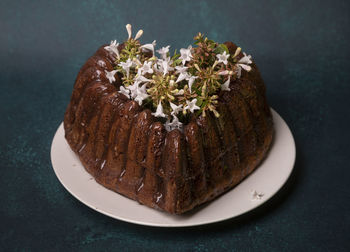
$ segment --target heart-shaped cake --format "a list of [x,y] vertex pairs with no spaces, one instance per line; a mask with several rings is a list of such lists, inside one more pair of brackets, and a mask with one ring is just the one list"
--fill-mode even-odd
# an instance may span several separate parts
[[175,214],[181,214],[215,198],[234,187],[254,170],[265,157],[273,139],[273,121],[265,95],[265,86],[257,68],[250,56],[240,51],[242,49],[231,42],[220,44],[208,39],[199,33],[194,39],[196,45],[180,49],[180,53],[169,54],[169,46],[155,50],[155,42],[141,45],[139,39],[144,31],[139,30],[133,39],[130,25],[127,24],[128,39],[119,45],[115,40],[101,47],[97,51],[82,67],[76,79],[71,99],[64,117],[65,136],[72,150],[77,154],[87,171],[103,186],[147,206]]

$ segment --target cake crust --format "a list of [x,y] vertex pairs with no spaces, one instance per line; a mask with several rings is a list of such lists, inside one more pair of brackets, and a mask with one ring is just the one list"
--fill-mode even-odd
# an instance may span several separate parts
[[[220,92],[218,110],[221,116],[217,119],[210,113],[205,116],[192,116],[182,132],[178,128],[168,132],[162,123],[154,117],[149,109],[143,109],[138,103],[117,92],[122,82],[120,76],[116,73],[116,81],[111,84],[106,77],[105,71],[113,71],[116,57],[102,46],[87,61],[78,73],[71,98],[64,117],[65,136],[72,150],[77,154],[85,168],[99,183],[107,188],[139,202],[139,203],[174,214],[181,214],[213,199],[232,188],[244,179],[259,165],[266,155],[271,144],[273,136],[273,123],[271,113],[265,97],[265,85],[255,64],[250,72],[243,72],[240,79],[231,81],[229,92]],[[237,46],[231,42],[224,43],[232,54],[236,51]]]

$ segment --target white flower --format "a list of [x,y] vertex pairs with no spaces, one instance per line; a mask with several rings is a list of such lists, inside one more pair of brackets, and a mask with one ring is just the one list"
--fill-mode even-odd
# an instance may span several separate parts
[[182,73],[180,73],[176,81],[176,83],[177,83],[188,78],[189,74],[186,72]]
[[188,110],[186,109],[190,110],[191,114],[192,113],[196,110],[198,110],[201,108],[196,105],[197,99],[193,99],[191,102],[187,101],[186,100],[187,106],[184,107],[185,110]]
[[128,98],[130,98],[130,90],[126,89],[125,87],[121,85],[120,87],[120,91],[117,91],[120,93],[124,95]]
[[198,79],[198,76],[189,76],[185,79],[188,80],[188,84],[190,92],[192,92],[192,90],[191,89],[194,82],[197,77]]
[[116,54],[119,60],[119,58],[120,58],[118,49],[119,43],[118,44],[116,40],[112,41],[114,40],[112,40],[109,46],[105,46],[104,49],[108,51]]
[[166,60],[167,54],[169,51],[170,45],[169,45],[165,47],[160,48],[162,49],[157,50],[157,51],[161,56],[164,60],[165,58]]
[[129,86],[125,88],[130,91],[130,97],[139,103],[139,105],[142,105],[142,101],[150,96],[147,94],[146,87],[147,84],[145,84],[141,87],[139,87],[139,84],[144,81],[136,81],[132,84],[134,85],[129,85]]
[[133,63],[130,59],[129,57],[128,60],[125,62],[120,62],[118,65],[122,67],[124,71],[125,69],[127,76],[128,79],[129,75],[130,67],[134,66],[133,65]]
[[226,91],[230,91],[229,85],[230,83],[230,75],[227,80],[224,84],[221,85],[221,90]]
[[239,63],[246,64],[250,64],[252,63],[251,59],[251,55],[246,55],[246,53],[242,53],[244,54],[244,58],[243,56],[238,62]]
[[165,127],[167,131],[172,131],[170,130],[177,129],[182,130],[182,127],[183,125],[175,115],[173,115],[173,119],[171,123],[170,123],[169,119],[165,124]]
[[217,73],[220,75],[231,75],[234,73],[231,71],[225,70]]
[[141,88],[137,88],[136,92],[136,96],[134,100],[138,102],[141,107],[143,100],[149,97],[148,93],[147,95],[146,86],[148,84],[144,84]]
[[151,51],[152,51],[152,55],[154,56],[154,48],[156,45],[156,40],[154,40],[151,44],[147,44],[143,45],[140,47],[143,51],[148,51],[146,50]]
[[142,67],[140,68],[141,72],[142,75],[146,73],[148,73],[152,74],[153,72],[152,66],[152,62],[151,61],[147,62],[149,61],[145,61]]
[[130,97],[134,99],[135,98],[137,97],[137,91],[139,88],[139,82],[134,82],[134,84],[133,85],[129,85],[126,89],[130,90]]
[[250,71],[251,70],[251,66],[248,65],[252,63],[251,59],[251,55],[248,55],[247,57],[246,53],[242,53],[244,54],[244,58],[243,56],[237,63],[237,65],[241,68],[242,68],[247,71]]
[[188,67],[182,66],[176,66],[175,69],[177,70],[176,73],[183,73],[187,72]]
[[171,67],[171,65],[173,62],[170,58],[169,56],[168,58],[164,59],[159,59],[158,62],[159,65],[161,70],[162,71],[164,76],[170,71],[171,71],[175,68]]
[[228,62],[227,59],[229,58],[230,54],[227,54],[225,50],[223,54],[217,54],[216,56],[218,59],[218,63],[222,63],[221,62],[225,64],[225,66]]
[[105,70],[105,72],[106,76],[111,84],[112,82],[116,81],[115,76],[116,72],[118,72],[118,70],[113,70],[110,72],[109,72]]
[[163,108],[161,104],[161,102],[160,100],[155,113],[152,113],[152,115],[154,115],[156,117],[165,117],[166,119],[167,115],[163,113]]
[[180,74],[179,75],[176,81],[177,84],[179,82],[186,79],[189,75],[187,72],[188,67],[182,66],[177,66],[174,68],[178,71],[175,72]]
[[131,24],[127,24],[126,27],[126,29],[128,33],[128,39],[130,39],[132,34],[132,28]]
[[185,61],[190,61],[192,57],[191,51],[192,47],[191,44],[187,49],[183,48],[180,49],[180,54],[182,55],[178,58],[181,59],[182,59],[182,63],[183,65],[187,62]]
[[243,69],[249,72],[251,70],[251,66],[248,65],[252,63],[251,59],[251,55],[248,55],[247,57],[246,53],[242,53],[245,55],[237,62],[237,68],[238,66],[237,73],[238,78],[242,77],[241,76],[241,69]]
[[251,66],[244,64],[238,64],[240,67],[247,71],[250,71],[251,70]]
[[251,193],[252,199],[251,199],[252,201],[261,200],[263,198],[264,194],[265,193],[258,192],[255,190],[254,189]]
[[135,82],[141,83],[145,82],[149,82],[152,80],[145,78],[147,77],[145,77],[141,75],[137,75],[135,78]]
[[183,104],[182,106],[182,104],[177,106],[177,105],[172,103],[171,101],[170,104],[172,110],[171,115],[176,115],[181,111],[182,111]]

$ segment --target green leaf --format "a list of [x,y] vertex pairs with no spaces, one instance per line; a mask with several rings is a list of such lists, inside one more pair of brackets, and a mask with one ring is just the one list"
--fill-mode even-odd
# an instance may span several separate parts
[[204,101],[200,98],[197,98],[196,106],[197,104],[197,106],[201,106],[203,102]]
[[175,48],[174,54],[171,59],[174,61],[177,60],[180,56],[180,54],[178,54],[176,49]]
[[177,65],[181,63],[183,61],[181,59],[177,59],[175,60],[174,61],[175,65]]
[[214,50],[215,53],[218,54],[222,54],[224,52],[229,53],[229,51],[226,45],[224,44],[219,44]]
[[201,104],[201,108],[205,108],[208,104],[209,103],[208,100],[206,100]]
[[229,51],[226,45],[224,44],[220,44],[224,49],[225,50],[228,55],[229,53]]

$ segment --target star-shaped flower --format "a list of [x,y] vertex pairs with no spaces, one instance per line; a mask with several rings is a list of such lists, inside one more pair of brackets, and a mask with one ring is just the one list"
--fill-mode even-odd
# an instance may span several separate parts
[[167,131],[172,131],[170,130],[177,129],[182,130],[182,127],[183,125],[175,115],[173,115],[173,119],[171,123],[170,122],[169,120],[166,122],[165,127]]
[[142,50],[143,51],[147,51],[147,50],[152,52],[153,57],[154,55],[154,48],[156,45],[156,41],[155,39],[152,43],[143,45],[140,47]]
[[224,54],[217,54],[216,56],[218,59],[218,63],[222,63],[221,62],[225,64],[226,66],[228,62],[227,59],[229,58],[230,54],[227,54],[225,50],[223,53]]
[[255,190],[254,189],[251,193],[252,195],[252,199],[253,201],[257,200],[261,200],[263,198],[264,194],[265,193],[258,192]]
[[164,114],[162,104],[161,106],[161,102],[160,100],[155,113],[152,113],[152,115],[154,115],[156,117],[162,117],[166,118],[167,116],[168,115]]
[[176,81],[177,84],[179,82],[186,79],[189,75],[187,71],[188,67],[182,66],[177,66],[174,68],[178,71],[175,72],[180,74],[179,75]]
[[114,40],[112,40],[109,46],[105,46],[104,49],[108,51],[116,54],[119,60],[120,57],[118,49],[119,43],[118,44],[116,40],[112,41]]
[[134,82],[134,84],[133,85],[129,85],[126,89],[130,90],[130,97],[134,99],[135,98],[137,97],[137,91],[139,88],[139,82]]
[[134,100],[138,102],[141,107],[143,100],[147,99],[150,96],[147,94],[146,87],[147,84],[144,84],[142,87],[137,89],[136,92],[136,96]]
[[170,45],[169,45],[165,47],[160,48],[162,49],[157,50],[157,51],[161,56],[164,60],[165,59],[167,58],[167,54],[169,51]]
[[171,67],[171,65],[173,62],[170,58],[169,56],[168,58],[164,59],[159,59],[158,62],[159,65],[161,70],[162,71],[164,76],[170,71],[171,71],[175,68]]
[[120,93],[124,95],[128,98],[130,98],[130,90],[126,89],[125,87],[121,85],[120,87],[120,91],[117,91]]
[[109,82],[112,83],[115,81],[116,81],[115,76],[116,72],[118,72],[118,70],[113,70],[109,72],[105,70],[106,78],[108,78]]
[[149,61],[145,61],[142,67],[140,68],[141,72],[142,75],[146,73],[152,74],[153,72],[152,66],[152,62],[151,61],[147,62]]
[[129,76],[130,69],[133,65],[133,63],[130,59],[129,57],[128,60],[125,62],[120,62],[118,65],[122,67],[125,72],[126,70],[127,79]]
[[176,115],[181,111],[182,111],[183,104],[182,106],[182,104],[180,105],[173,104],[171,101],[170,104],[172,110],[171,115],[174,115],[172,116]]
[[190,102],[186,100],[187,106],[184,107],[185,111],[186,110],[188,109],[192,114],[195,110],[199,110],[201,108],[196,105],[197,100],[196,98],[194,99]]
[[221,85],[221,90],[226,91],[230,91],[229,85],[230,83],[230,75],[227,80],[224,84]]
[[186,62],[186,61],[190,61],[192,57],[191,51],[192,47],[190,44],[187,49],[183,48],[180,49],[180,54],[182,55],[178,58],[182,60],[182,61],[183,66]]

